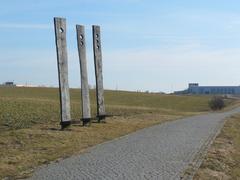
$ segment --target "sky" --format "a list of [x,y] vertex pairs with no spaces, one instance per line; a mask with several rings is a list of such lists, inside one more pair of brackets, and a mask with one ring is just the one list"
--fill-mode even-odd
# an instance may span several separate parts
[[102,38],[103,69],[104,87],[107,89],[152,91],[157,92],[171,92],[187,88],[189,82],[195,82],[201,85],[240,85],[240,0],[203,0],[199,1],[187,0],[68,0],[51,1],[47,0],[9,0],[1,2],[0,11],[0,82],[13,81],[18,84],[27,84],[53,86],[58,86],[57,65],[53,17],[63,17],[67,19],[67,41],[69,68],[69,83],[71,88],[80,87],[80,71],[75,28],[76,24],[85,25],[87,42],[87,58],[89,78],[89,83],[94,87],[95,82],[91,27],[93,25],[101,25]]

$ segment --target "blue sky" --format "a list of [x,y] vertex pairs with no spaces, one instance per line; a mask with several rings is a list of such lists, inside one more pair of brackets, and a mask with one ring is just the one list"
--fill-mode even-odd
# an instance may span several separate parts
[[10,0],[1,2],[0,11],[0,82],[9,81],[14,81],[19,84],[49,85],[58,86],[55,44],[53,22],[53,17],[67,17],[67,39],[69,59],[69,75],[70,87],[80,87],[80,77],[75,28],[76,23],[86,25],[88,57],[89,83],[94,86],[95,81],[94,76],[91,33],[91,25],[96,24],[100,25],[102,30],[104,83],[105,88],[110,89],[162,91],[167,92],[184,89],[189,82],[197,82],[203,85],[240,85],[240,0],[203,0],[199,1],[187,0],[121,0],[60,0],[56,1],[38,0]]

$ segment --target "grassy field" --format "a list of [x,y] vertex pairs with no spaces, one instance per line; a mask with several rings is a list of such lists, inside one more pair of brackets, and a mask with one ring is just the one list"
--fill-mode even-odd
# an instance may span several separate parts
[[[0,129],[11,129],[28,128],[35,124],[43,123],[58,122],[59,116],[59,103],[58,90],[53,88],[2,88],[0,90]],[[208,97],[175,96],[154,94],[140,93],[116,91],[118,92],[110,91],[105,91],[106,112],[110,114],[121,115],[127,115],[148,112],[164,112],[164,114],[178,114],[181,112],[192,112],[207,111],[208,109],[207,103]],[[81,116],[80,91],[74,88],[71,92],[72,119],[80,119]],[[96,115],[95,98],[95,92],[91,91],[92,114]]]
[[209,151],[200,168],[194,178],[194,180],[231,180],[240,180],[240,131],[239,133],[240,125],[240,114],[237,115],[233,116],[227,120],[225,124],[223,129],[212,145]]
[[[58,89],[52,88],[8,88],[0,87],[0,169],[0,178],[7,177],[19,178],[26,177],[32,172],[34,168],[42,164],[86,151],[89,147],[135,131],[139,129],[182,117],[209,111],[208,102],[210,97],[206,96],[183,96],[165,95],[146,93],[141,93],[118,91],[105,91],[105,96],[106,110],[108,114],[117,115],[107,119],[107,123],[104,124],[92,123],[91,127],[82,127],[79,125],[73,125],[65,131],[60,131],[59,120],[59,102]],[[78,121],[81,117],[80,90],[76,89],[71,89],[71,98],[72,118]],[[94,117],[96,113],[95,100],[95,92],[91,90],[91,102],[92,114]],[[227,104],[232,104],[229,100]]]

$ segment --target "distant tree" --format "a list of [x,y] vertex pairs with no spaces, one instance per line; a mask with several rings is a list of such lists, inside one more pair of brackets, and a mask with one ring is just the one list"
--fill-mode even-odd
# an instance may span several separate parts
[[225,103],[224,102],[223,97],[219,96],[215,96],[211,98],[209,102],[209,107],[213,110],[220,110],[225,107]]

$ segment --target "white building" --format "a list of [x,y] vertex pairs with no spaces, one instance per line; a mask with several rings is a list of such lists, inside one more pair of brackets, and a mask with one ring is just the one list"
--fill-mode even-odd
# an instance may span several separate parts
[[187,93],[190,94],[240,94],[240,86],[199,86],[199,84],[197,83],[189,83],[189,88],[188,86]]

